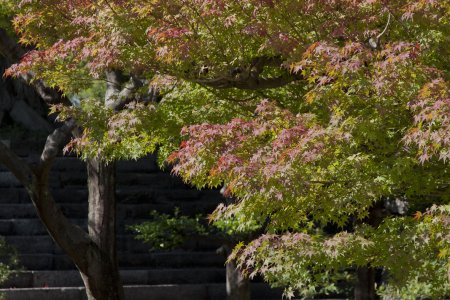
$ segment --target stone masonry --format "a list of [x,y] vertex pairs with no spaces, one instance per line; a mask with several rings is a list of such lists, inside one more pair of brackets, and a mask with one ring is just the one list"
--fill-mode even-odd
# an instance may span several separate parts
[[[215,252],[219,245],[206,239],[188,239],[181,248],[166,252],[150,252],[148,246],[134,239],[132,232],[127,229],[128,225],[139,223],[147,219],[151,210],[167,213],[172,213],[177,206],[184,215],[209,214],[222,199],[220,193],[214,190],[199,191],[184,184],[180,179],[158,169],[154,156],[150,156],[136,161],[119,162],[117,166],[118,228],[118,246],[119,262],[125,289],[126,299],[141,300],[215,300],[225,299],[225,258]],[[85,298],[81,279],[74,265],[49,236],[38,218],[25,190],[15,178],[0,165],[0,235],[5,236],[6,240],[18,250],[23,270],[3,285],[1,290],[7,299],[22,300],[26,299],[41,300],[80,300]],[[52,169],[51,185],[55,199],[68,217],[81,226],[86,227],[87,203],[86,170],[85,164],[75,157],[61,157],[56,160]],[[25,158],[32,158],[33,153],[38,153],[39,143],[31,143],[27,141],[11,141],[11,147],[15,153]],[[254,299],[280,299],[280,292],[271,290],[263,283],[254,283],[252,287]]]

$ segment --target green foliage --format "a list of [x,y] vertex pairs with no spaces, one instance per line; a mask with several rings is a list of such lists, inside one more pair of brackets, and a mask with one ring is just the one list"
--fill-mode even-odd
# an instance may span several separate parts
[[[86,99],[81,102],[80,107],[55,107],[54,110],[60,110],[59,118],[62,120],[73,117],[84,130],[81,136],[72,140],[66,147],[66,151],[73,150],[84,159],[91,157],[100,157],[107,161],[122,159],[136,159],[145,155],[145,154],[154,152],[159,142],[159,137],[156,135],[148,134],[147,130],[156,125],[157,119],[154,106],[136,105],[130,104],[127,108],[117,113],[110,109],[104,107],[103,103],[96,99]],[[150,121],[146,123],[142,121],[146,120]]]
[[204,225],[201,224],[201,216],[199,215],[193,218],[187,216],[181,215],[179,209],[176,208],[173,215],[163,214],[153,211],[150,214],[152,220],[139,224],[130,226],[130,229],[134,231],[137,239],[141,240],[150,245],[152,250],[163,249],[171,249],[180,246],[188,237],[206,235],[207,231]]
[[116,112],[103,106],[104,86],[98,82],[94,83],[89,89],[80,91],[75,97],[81,100],[79,106],[66,107],[62,106],[54,106],[51,112],[58,112],[60,121],[73,117],[84,130],[81,136],[72,140],[70,144],[66,147],[66,151],[73,151],[83,159],[91,157],[100,157],[107,161],[123,159],[136,159],[158,150],[160,166],[163,166],[167,157],[178,148],[182,139],[180,132],[184,125],[211,122],[225,122],[237,115],[250,115],[247,109],[242,110],[247,104],[250,108],[252,104],[235,103],[221,99],[216,95],[198,85],[185,82],[181,82],[176,85],[162,86],[163,101],[159,103],[152,103],[146,104],[131,102],[123,110]]
[[14,275],[15,272],[19,270],[19,265],[20,265],[16,249],[6,243],[5,239],[2,236],[0,239],[0,282],[4,282],[9,278]]
[[212,225],[219,230],[219,232],[227,236],[231,239],[236,240],[246,240],[246,237],[259,230],[263,227],[263,224],[257,222],[254,218],[250,218],[243,214],[232,215],[228,217],[221,218],[217,218],[213,213],[210,217],[212,220]]
[[12,35],[13,33],[12,23],[12,19],[14,14],[14,5],[11,1],[7,0],[0,0],[0,28],[5,30]]
[[398,299],[428,298],[437,299],[444,297],[450,290],[450,285],[447,278],[447,270],[449,254],[448,228],[447,223],[449,210],[448,205],[434,208],[422,217],[416,218],[406,217],[388,218],[376,228],[364,224],[355,228],[354,232],[341,232],[333,236],[318,232],[302,233],[288,233],[281,235],[265,235],[246,245],[239,244],[234,251],[233,257],[237,258],[242,268],[248,271],[250,277],[260,274],[274,286],[287,286],[286,294],[292,296],[293,291],[299,292],[302,297],[309,297],[316,293],[332,293],[338,278],[348,277],[349,268],[368,266],[375,268],[383,268],[387,275],[388,283],[380,287],[379,294]]
[[[304,297],[320,291],[333,292],[333,282],[359,265],[386,269],[390,282],[380,291],[393,297],[438,297],[448,293],[448,279],[445,273],[448,260],[447,206],[450,199],[449,79],[450,1],[412,0],[222,1],[64,1],[22,1],[14,25],[24,43],[36,45],[37,50],[24,57],[20,64],[11,67],[7,73],[15,76],[29,71],[52,86],[59,86],[66,94],[82,94],[80,107],[58,109],[61,119],[74,118],[83,129],[83,134],[72,141],[68,148],[84,158],[99,157],[106,160],[133,159],[159,150],[161,166],[166,158],[175,164],[173,171],[200,188],[226,186],[226,195],[237,198],[232,204],[219,207],[212,216],[222,230],[228,233],[265,228],[270,233],[238,248],[234,254],[249,275],[260,274],[273,285],[288,286],[287,297],[298,291]],[[163,100],[159,103],[131,102],[119,113],[105,108],[103,89],[94,90],[92,82],[105,80],[104,71],[113,69],[140,78],[161,90]],[[413,209],[427,212],[417,221],[408,216],[391,216],[378,226],[366,224],[376,203],[395,198],[403,199]],[[162,240],[179,225],[176,217],[154,215],[156,223],[151,223],[148,237],[166,245]],[[330,235],[323,229],[331,225],[339,229],[352,228]],[[143,100],[144,88],[132,95],[138,100]],[[179,216],[181,221],[195,227],[189,220]],[[168,245],[180,243],[178,237]]]

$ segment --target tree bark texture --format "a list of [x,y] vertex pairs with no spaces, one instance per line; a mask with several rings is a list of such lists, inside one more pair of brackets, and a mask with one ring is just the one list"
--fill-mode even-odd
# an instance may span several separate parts
[[86,271],[81,274],[86,287],[89,300],[118,300],[124,298],[122,285],[120,277],[117,259],[116,244],[116,208],[115,185],[115,164],[111,163],[107,164],[99,159],[91,159],[87,161],[88,179],[89,201],[89,209],[88,224],[89,236],[99,249],[99,253],[92,253],[92,262]]
[[357,274],[357,282],[355,286],[354,296],[356,300],[376,300],[375,293],[375,274],[376,270],[372,268],[368,267],[362,267],[357,269],[356,276]]
[[[251,300],[250,284],[249,280],[242,275],[235,261],[230,259],[226,264],[226,288],[227,296],[226,300]],[[222,248],[228,258],[232,250],[232,245],[223,245]]]
[[[39,162],[33,166],[28,164],[12,152],[7,146],[0,142],[0,162],[8,168],[26,188],[42,222],[53,239],[73,261],[79,270],[86,287],[87,294],[89,300],[120,300],[124,298],[122,285],[120,279],[116,254],[115,235],[115,164],[107,164],[95,159],[88,162],[89,209],[88,224],[89,233],[69,221],[64,215],[52,197],[48,184],[48,178],[52,163],[63,147],[69,140],[75,125],[72,120],[49,135]],[[48,87],[40,80],[34,80],[31,86],[26,84],[34,74],[25,74],[16,80],[8,79],[4,81],[0,80],[0,111],[8,113],[12,118],[21,117],[16,121],[22,121],[23,125],[49,131],[53,129],[50,125],[46,126],[45,121],[39,119],[39,108],[45,108],[42,104],[41,99],[48,104],[60,103],[66,105],[70,105],[70,101],[59,91]],[[26,51],[0,27],[0,68],[3,69],[18,61]],[[27,119],[22,118],[26,112]],[[23,105],[17,108],[17,104]]]
[[28,192],[40,219],[53,239],[72,260],[79,270],[86,287],[87,294],[89,300],[120,300],[124,299],[117,263],[115,245],[115,208],[114,185],[115,173],[114,164],[106,165],[98,160],[90,161],[88,165],[89,171],[89,185],[90,199],[89,230],[89,234],[79,227],[68,220],[54,200],[49,189],[48,178],[52,163],[62,147],[67,141],[68,133],[72,130],[74,125],[69,123],[55,130],[48,138],[41,156],[39,163],[32,167],[12,152],[7,146],[0,142],[0,162],[7,167],[24,186]]
[[[356,300],[374,300],[377,298],[375,289],[376,277],[376,270],[368,265],[367,266],[358,268],[356,272],[357,281],[355,285],[354,296]],[[384,202],[378,201],[370,210],[369,215],[364,221],[365,223],[370,225],[375,228],[378,227],[383,220],[387,215],[387,211],[384,206]]]

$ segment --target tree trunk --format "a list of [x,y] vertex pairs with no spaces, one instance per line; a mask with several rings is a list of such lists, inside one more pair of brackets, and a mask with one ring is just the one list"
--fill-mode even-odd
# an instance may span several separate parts
[[[229,260],[226,264],[226,286],[227,296],[226,300],[251,300],[250,284],[249,280],[243,277],[234,260]],[[230,245],[224,245],[220,248],[222,248],[224,253],[227,257],[231,254],[232,246]]]
[[226,267],[226,280],[227,300],[251,300],[250,293],[250,285],[249,280],[243,277],[239,269],[238,269],[235,261],[232,260],[227,262]]
[[368,267],[362,267],[357,269],[357,281],[355,286],[354,295],[355,300],[375,300],[375,269]]
[[[376,270],[368,265],[367,266],[358,268],[356,272],[357,280],[354,291],[355,300],[372,300],[376,299],[375,284],[375,278]],[[369,212],[369,216],[363,222],[375,228],[379,226],[379,225],[387,215],[387,211],[384,206],[384,202],[379,201],[371,208]]]
[[[30,165],[21,159],[0,141],[0,162],[7,167],[24,186],[27,190],[41,220],[52,238],[73,261],[79,270],[85,284],[89,300],[124,300],[123,289],[120,279],[117,262],[115,239],[115,171],[114,164],[107,165],[97,160],[92,160],[88,162],[89,204],[89,234],[66,218],[52,197],[48,184],[48,177],[52,163],[63,147],[69,140],[75,125],[72,119],[48,136],[40,160],[37,164]],[[30,99],[36,100],[40,98],[48,104],[62,104],[70,106],[70,101],[57,89],[48,88],[41,80],[35,79],[31,87],[24,85],[22,81],[15,81],[19,87],[23,88],[19,94],[21,100]],[[18,61],[26,51],[0,27],[0,43],[1,69]],[[10,96],[0,100],[0,111],[8,111],[12,109]],[[22,75],[20,80],[27,82],[32,78],[32,73]],[[9,94],[4,86],[0,86],[0,96]],[[32,107],[42,104],[35,101],[27,104]],[[35,122],[31,129],[37,128],[39,124]],[[5,83],[1,80],[0,85]]]
[[78,226],[70,222],[64,215],[54,200],[50,192],[48,184],[48,177],[53,159],[59,152],[60,146],[65,144],[64,139],[73,126],[69,125],[58,129],[48,138],[39,164],[32,168],[0,141],[0,162],[5,165],[26,188],[36,209],[40,219],[53,239],[73,261],[79,270],[85,284],[89,300],[120,300],[124,299],[122,286],[120,280],[117,264],[115,245],[115,227],[114,164],[108,165],[95,161],[90,161],[88,166],[89,174],[90,205],[89,224],[89,231],[91,236]]
[[86,271],[81,274],[86,287],[87,295],[89,300],[117,300],[124,299],[124,294],[119,272],[116,248],[116,210],[115,187],[115,164],[111,163],[107,164],[98,159],[90,159],[87,164],[88,176],[89,202],[89,208],[88,225],[89,235],[100,251],[90,253],[89,258],[90,262]]

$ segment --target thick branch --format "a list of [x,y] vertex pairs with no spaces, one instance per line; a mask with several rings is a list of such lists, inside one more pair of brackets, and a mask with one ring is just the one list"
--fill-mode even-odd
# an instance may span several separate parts
[[21,159],[7,147],[4,143],[0,141],[0,161],[6,168],[10,170],[17,179],[28,189],[29,189],[32,183],[33,177],[33,173],[31,169],[27,163]]
[[98,249],[89,236],[82,228],[70,222],[56,203],[51,194],[45,182],[39,182],[34,185],[33,190],[30,194],[31,199],[36,209],[40,219],[55,242],[71,257],[73,261],[82,272],[87,272],[90,263],[89,261],[89,257],[94,251],[99,252]]
[[57,147],[61,146],[64,138],[71,125],[69,124],[57,129],[54,133],[49,136],[41,160],[46,163],[41,163],[34,173],[27,163],[14,154],[14,153],[0,141],[0,162],[6,166],[27,189],[34,204],[41,220],[45,225],[54,240],[72,257],[79,268],[86,270],[89,264],[86,257],[89,247],[93,247],[93,243],[86,232],[79,227],[71,223],[63,214],[52,197],[48,187],[48,172],[51,166],[51,161],[58,152]]
[[[218,89],[235,88],[249,90],[255,90],[276,88],[284,86],[294,81],[301,80],[304,78],[299,74],[290,74],[282,67],[283,59],[278,56],[263,56],[259,57],[255,57],[248,66],[235,68],[226,75],[215,78],[202,78],[186,79],[193,82],[206,86]],[[263,72],[265,67],[271,67],[281,70],[286,74],[276,77],[265,78],[260,76]]]
[[75,128],[75,122],[72,118],[71,120],[67,121],[60,127],[56,129],[53,133],[48,136],[43,150],[40,159],[40,165],[46,165],[50,164],[59,153],[63,147],[70,140],[72,130]]
[[105,103],[106,107],[113,109],[115,108],[116,102],[120,91],[121,83],[122,85],[121,74],[116,70],[108,70],[110,71],[106,71],[106,75],[107,83],[105,95]]
[[134,94],[138,88],[142,87],[142,82],[133,76],[131,76],[129,82],[125,83],[122,89],[123,82],[123,78],[119,72],[115,70],[111,70],[106,72],[107,83],[107,87],[105,95],[105,103],[106,107],[110,108],[117,111],[123,108],[131,99]]
[[253,75],[254,76],[258,76],[263,72],[264,68],[264,67],[268,66],[272,67],[279,68],[281,67],[283,63],[283,59],[281,57],[277,56],[269,56],[271,57],[265,56],[260,56],[262,57],[258,57],[254,58],[250,67],[249,73]]
[[[45,103],[50,104],[56,104],[60,103],[66,105],[66,106],[70,106],[72,105],[69,99],[66,97],[60,92],[55,89],[49,87],[45,85],[43,81],[39,79],[40,80],[35,80],[32,85],[37,93],[42,98]],[[26,77],[22,76],[23,80],[31,77],[30,73]],[[29,82],[29,79],[25,81]]]
[[41,155],[39,164],[34,172],[35,174],[30,195],[32,201],[37,211],[39,217],[56,243],[71,257],[80,270],[86,272],[89,266],[88,254],[97,248],[86,232],[81,228],[68,220],[54,200],[49,189],[48,182],[48,178],[52,163],[63,147],[68,141],[75,126],[74,120],[69,120],[47,137],[45,145]]

